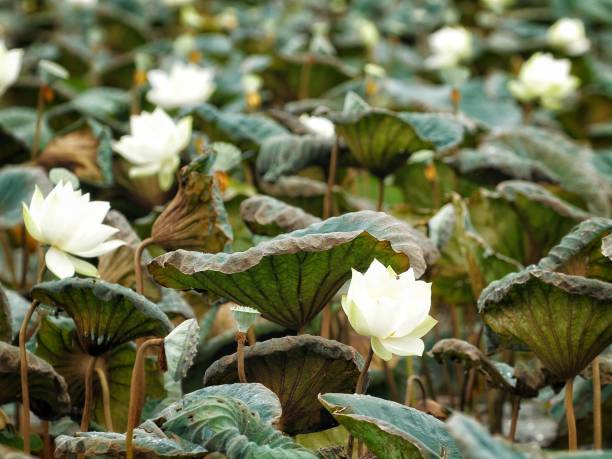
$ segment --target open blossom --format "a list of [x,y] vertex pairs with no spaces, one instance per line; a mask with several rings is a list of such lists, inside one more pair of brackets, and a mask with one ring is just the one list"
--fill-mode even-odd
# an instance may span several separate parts
[[45,198],[36,186],[29,208],[23,203],[23,217],[28,233],[42,244],[50,246],[46,253],[45,260],[48,269],[60,278],[72,277],[75,272],[89,276],[98,276],[97,267],[77,257],[91,258],[105,254],[125,244],[120,240],[107,240],[119,230],[102,223],[111,205],[104,201],[90,201],[89,193],[84,195],[78,190],[74,191],[71,183],[60,182]]
[[386,268],[378,260],[374,260],[364,275],[353,269],[348,294],[342,298],[342,307],[355,331],[364,336],[371,336],[372,351],[384,360],[390,360],[393,354],[404,356],[415,355],[422,355],[424,348],[423,336],[438,322],[429,315],[431,304],[431,283],[415,280],[412,268],[398,276],[390,267]]
[[129,171],[130,177],[137,177],[158,175],[159,185],[162,190],[168,190],[172,186],[174,175],[180,164],[180,152],[186,148],[190,142],[192,129],[192,117],[182,118],[177,124],[162,108],[156,108],[154,112],[143,112],[139,115],[133,115],[130,120],[131,133],[122,137],[119,141],[113,142],[113,149],[134,165]]
[[315,116],[311,116],[306,114],[302,114],[299,119],[301,123],[305,126],[316,135],[323,138],[335,138],[335,127],[332,121],[324,117]]
[[2,40],[0,40],[0,96],[17,80],[21,67],[23,53],[23,49],[16,49],[8,50]]
[[562,18],[553,24],[547,31],[547,42],[553,47],[561,50],[569,55],[574,56],[583,54],[589,50],[590,46],[590,42],[586,34],[584,24],[580,19]]
[[431,68],[444,68],[456,66],[463,61],[467,60],[472,57],[473,51],[472,35],[468,30],[463,27],[458,26],[456,27],[445,27],[437,31],[430,36],[428,40],[432,55],[426,59],[426,65]]
[[190,107],[206,102],[215,89],[213,69],[207,68],[203,68],[193,64],[186,64],[177,62],[172,65],[169,72],[158,69],[147,71],[147,77],[151,87],[147,94],[147,99],[152,103],[167,109]]
[[523,64],[520,70],[518,80],[509,82],[509,89],[513,95],[522,101],[531,101],[539,99],[544,107],[553,110],[561,109],[564,100],[573,95],[580,82],[578,78],[570,74],[571,62],[567,59],[555,59],[550,53],[536,53]]

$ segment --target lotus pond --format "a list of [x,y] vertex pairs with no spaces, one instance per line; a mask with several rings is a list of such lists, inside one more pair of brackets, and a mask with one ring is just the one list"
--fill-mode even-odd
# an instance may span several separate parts
[[612,0],[0,0],[0,458],[257,459],[584,459],[612,457]]

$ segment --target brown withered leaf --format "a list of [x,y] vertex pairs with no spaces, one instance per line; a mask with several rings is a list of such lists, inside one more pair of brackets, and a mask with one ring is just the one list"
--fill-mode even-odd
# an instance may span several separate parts
[[211,168],[216,156],[212,153],[206,156],[200,157],[181,169],[178,189],[176,194],[153,224],[151,236],[155,243],[168,250],[182,249],[212,253],[222,252],[233,239],[232,231],[214,175]]
[[71,170],[80,179],[84,181],[97,183],[104,182],[104,177],[97,162],[97,155],[100,142],[93,134],[90,129],[84,128],[55,138],[48,143],[42,153],[37,159],[37,163],[47,169],[62,167]]

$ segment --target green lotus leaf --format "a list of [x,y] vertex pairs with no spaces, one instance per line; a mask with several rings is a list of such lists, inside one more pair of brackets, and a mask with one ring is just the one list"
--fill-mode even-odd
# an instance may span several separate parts
[[165,288],[161,288],[161,298],[157,304],[160,310],[166,314],[171,321],[178,317],[185,319],[195,318],[195,313],[189,303],[182,297],[181,293],[171,289]]
[[0,341],[6,342],[10,343],[13,338],[13,329],[11,308],[8,297],[4,289],[0,283]]
[[346,111],[331,118],[336,126],[336,133],[344,139],[353,154],[362,166],[378,177],[384,177],[396,169],[414,152],[425,149],[447,149],[460,143],[463,137],[463,128],[458,122],[446,115],[407,113],[396,113],[384,109],[369,107],[362,107],[358,110]]
[[[264,86],[274,88],[275,94],[283,100],[294,100],[306,98],[314,98],[322,96],[331,89],[349,80],[355,76],[355,71],[336,57],[313,53],[302,54],[288,53],[281,53],[276,56],[270,67],[263,72]],[[310,77],[305,76],[306,71]]]
[[239,400],[231,397],[207,396],[201,398],[195,409],[183,410],[168,420],[161,426],[164,432],[173,434],[193,443],[202,445],[210,451],[217,451],[225,454],[228,459],[316,459],[315,454],[293,442],[290,438],[285,436],[269,424],[261,420],[257,414],[251,412],[248,406]]
[[[66,381],[73,406],[72,418],[80,420],[84,401],[84,385],[85,371],[92,356],[87,353],[79,343],[74,322],[64,317],[56,319],[47,317],[42,320],[40,328],[36,336],[37,342],[36,354],[49,362]],[[130,396],[131,375],[136,355],[135,347],[131,342],[116,347],[99,357],[96,366],[106,374],[109,387],[111,413],[114,429],[123,431],[127,424],[127,414]],[[146,359],[146,397],[162,398],[164,393],[160,374],[153,359]],[[99,377],[94,373],[93,384],[93,400],[92,419],[100,425],[105,425],[103,398]]]
[[193,110],[195,126],[198,126],[215,141],[225,141],[233,143],[243,150],[259,146],[268,138],[275,135],[288,134],[287,130],[273,120],[260,114],[247,114],[231,112],[224,112],[209,104],[202,104]]
[[[46,420],[55,420],[67,414],[70,409],[71,399],[68,393],[68,388],[64,379],[48,362],[28,352],[28,383],[30,398],[30,409],[40,418]],[[21,384],[19,348],[0,341],[0,392],[0,405],[15,402],[21,402]]]
[[556,245],[550,251],[546,257],[540,260],[538,266],[543,269],[592,278],[608,282],[612,281],[612,262],[601,252],[602,240],[612,232],[612,220],[594,217],[579,224]]
[[[141,241],[140,237],[136,233],[127,219],[123,214],[111,208],[105,218],[104,223],[120,230],[112,237],[124,241],[126,244],[118,248],[107,254],[101,255],[98,262],[98,269],[101,279],[107,282],[117,284],[130,288],[135,289],[136,283],[134,268],[134,254]],[[152,259],[147,250],[142,251],[141,260],[141,264],[143,272],[143,277],[144,295],[148,298],[154,301],[160,300],[161,296],[160,288],[151,277],[145,267]]]
[[242,201],[240,208],[240,213],[242,218],[253,233],[258,235],[273,236],[296,230],[305,228],[311,224],[320,222],[319,218],[309,214],[298,207],[292,206],[269,196],[263,195],[257,195]]
[[526,345],[542,362],[547,369],[558,378],[567,379],[575,376],[612,342],[612,284],[593,279],[542,270],[534,266],[517,273],[512,273],[500,280],[491,283],[482,293],[478,302],[478,308],[485,322],[499,338],[501,345]]
[[[95,87],[82,92],[75,97],[71,102],[71,106],[80,113],[86,116],[94,118],[102,122],[107,123],[109,119],[113,122],[113,118],[118,118],[129,112],[129,96],[125,91],[118,88],[106,87]],[[116,121],[110,125],[116,125]]]
[[281,417],[282,410],[280,402],[274,392],[259,383],[238,383],[234,384],[227,384],[205,387],[184,395],[182,399],[170,405],[160,412],[152,421],[161,426],[167,420],[182,412],[195,410],[199,405],[201,400],[211,396],[224,397],[232,397],[244,403],[252,412],[257,414],[262,421],[272,425],[277,425]]
[[[300,335],[271,339],[245,348],[244,355],[247,381],[261,383],[277,394],[283,408],[283,414],[278,424],[278,428],[291,435],[322,430],[335,424],[330,415],[315,402],[318,394],[331,391],[353,393],[363,364],[363,359],[353,348],[335,341],[309,335]],[[204,376],[204,386],[226,384],[238,381],[236,353],[219,359],[209,367]]]
[[470,196],[468,205],[471,220],[476,231],[486,240],[493,250],[517,261],[526,266],[537,262],[543,257],[578,223],[589,218],[589,214],[557,197],[543,187],[533,183],[521,181],[507,181],[499,184],[495,192],[482,190]]
[[[12,162],[20,158],[25,158],[31,150],[35,131],[36,117],[36,109],[25,107],[14,107],[0,110],[0,145],[2,145],[0,152],[0,163]],[[41,146],[44,146],[51,138],[53,134],[48,124],[46,119],[43,119],[41,130]]]
[[23,222],[22,215],[22,202],[29,204],[36,185],[45,193],[51,190],[51,184],[46,174],[43,169],[36,167],[14,166],[16,167],[7,167],[0,170],[0,230],[8,229]]
[[313,135],[289,135],[288,134],[268,137],[262,144],[257,159],[257,172],[265,181],[274,182],[281,176],[291,176],[311,166],[318,166],[325,167],[329,164],[331,153],[335,140]]
[[39,284],[32,289],[32,297],[44,304],[62,309],[75,321],[78,340],[83,348],[89,355],[98,356],[120,345],[140,337],[155,336],[165,336],[172,328],[167,316],[155,305],[144,297],[125,287],[90,278],[68,278]]
[[432,348],[429,354],[441,363],[446,359],[460,362],[467,368],[474,368],[482,371],[493,385],[513,394],[523,397],[532,397],[537,396],[539,389],[544,386],[544,375],[539,371],[528,372],[524,370],[517,372],[512,368],[503,363],[490,360],[479,348],[466,341],[453,338],[439,340]]
[[458,459],[462,457],[455,442],[446,430],[444,423],[429,415],[412,408],[390,401],[366,395],[327,393],[319,396],[319,401],[348,431],[367,445],[368,449],[378,457],[384,458],[425,459]]
[[[125,434],[106,432],[76,432],[74,436],[62,435],[55,439],[55,447],[56,455],[63,457],[71,457],[81,453],[88,457],[125,457]],[[138,428],[134,430],[133,445],[134,457],[138,459],[159,459],[163,458],[174,459],[195,459],[204,458],[208,453],[206,449],[198,445],[168,437],[157,429],[150,432]]]
[[412,267],[419,278],[436,256],[436,249],[426,237],[409,226],[383,213],[364,211],[342,215],[266,241],[244,252],[211,254],[183,251],[170,252],[154,259],[149,269],[157,281],[166,287],[209,291],[240,304],[258,309],[265,318],[291,329],[300,329],[316,316],[350,277],[351,268],[364,272],[374,258],[400,272]]
[[[610,213],[610,187],[594,165],[594,152],[566,138],[553,132],[522,125],[520,128],[505,130],[493,135],[476,150],[462,149],[452,162],[463,174],[474,176],[481,174],[482,178],[490,180],[494,171],[506,178],[513,178],[525,180],[534,180],[544,178],[548,181],[557,184],[563,189],[580,197],[591,212],[607,217]],[[577,169],[576,164],[582,166]]]

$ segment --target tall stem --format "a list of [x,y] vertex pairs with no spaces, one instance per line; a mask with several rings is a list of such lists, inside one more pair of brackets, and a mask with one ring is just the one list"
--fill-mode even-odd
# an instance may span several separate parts
[[300,80],[298,92],[298,99],[300,100],[305,99],[309,97],[309,91],[311,75],[312,67],[312,62],[313,58],[309,55],[306,59],[302,66],[300,76]]
[[247,383],[244,365],[244,346],[246,339],[246,335],[240,331],[236,333],[237,349],[237,367],[239,379],[240,383]]
[[384,179],[380,178],[378,180],[378,195],[377,208],[378,212],[383,210],[384,200],[385,188]]
[[577,436],[576,421],[574,412],[573,401],[573,378],[566,379],[565,388],[565,405],[566,415],[568,434],[568,449],[571,451],[577,451]]
[[408,379],[405,397],[404,404],[409,407],[413,405],[413,389],[415,381],[418,384],[421,391],[421,395],[423,403],[425,403],[427,399],[427,394],[426,389],[421,378],[417,375],[411,375]]
[[514,396],[512,404],[512,416],[510,429],[508,439],[510,442],[514,442],[517,428],[520,409],[521,400],[520,396]]
[[394,377],[392,370],[387,361],[383,361],[383,368],[388,385],[390,390],[392,401],[399,402],[399,392]]
[[355,391],[356,394],[362,394],[364,391],[365,381],[373,356],[373,350],[371,346],[370,346],[368,354],[366,360],[358,378],[358,379]]
[[113,432],[114,428],[112,419],[112,415],[110,403],[110,393],[108,381],[104,369],[96,366],[95,370],[100,384],[102,394],[104,417],[105,421],[105,425],[108,432]]
[[49,432],[49,420],[42,420],[43,438],[43,459],[52,459],[53,455],[51,439]]
[[139,244],[134,253],[134,269],[136,281],[136,291],[141,294],[144,294],[144,288],[142,268],[141,261],[143,252],[146,247],[155,241],[151,238],[146,238]]
[[47,88],[44,84],[39,88],[37,100],[36,117],[35,131],[32,144],[31,157],[33,161],[35,160],[39,150],[41,133],[43,115],[44,113],[44,93]]
[[93,377],[95,366],[96,366],[97,358],[92,356],[89,361],[85,372],[84,381],[84,387],[85,391],[83,411],[80,428],[82,432],[86,432],[89,430],[89,426],[91,414],[91,410],[93,401]]
[[331,151],[327,185],[324,202],[323,213],[323,220],[331,217],[333,209],[333,188],[335,183],[337,168],[338,146],[338,142],[337,137]]
[[29,392],[28,369],[28,364],[26,346],[27,326],[35,310],[40,303],[35,299],[31,304],[25,315],[20,329],[19,336],[20,373],[21,381],[22,403],[22,433],[24,445],[24,454],[29,455],[31,450],[30,439],[30,401]]
[[602,400],[601,387],[600,364],[600,357],[598,356],[593,360],[592,365],[593,398],[593,414],[594,436],[594,449],[603,449],[602,436],[602,419],[601,404]]
[[133,448],[133,430],[140,417],[140,403],[141,395],[144,391],[144,373],[146,353],[150,347],[163,345],[163,338],[153,338],[142,343],[138,349],[135,360],[131,377],[130,396],[127,425],[126,438],[126,459],[134,459]]

